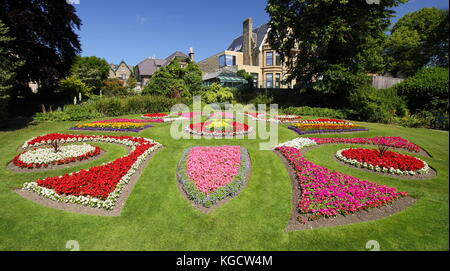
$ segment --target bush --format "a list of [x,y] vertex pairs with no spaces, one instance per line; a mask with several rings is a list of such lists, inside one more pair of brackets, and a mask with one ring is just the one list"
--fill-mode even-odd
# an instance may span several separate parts
[[102,90],[102,94],[108,97],[120,97],[127,96],[129,91],[129,89],[128,88],[124,86],[124,82],[121,80],[117,78],[110,78],[106,80],[105,80],[101,89]]
[[119,116],[124,114],[125,112],[124,104],[123,99],[117,98],[113,97],[115,98],[104,98],[94,102],[94,105],[93,105],[98,112],[106,116]]
[[249,104],[254,104],[256,107],[259,104],[267,104],[265,105],[272,104],[273,102],[273,97],[263,94],[259,94],[254,98],[249,101]]
[[416,113],[422,110],[432,111],[437,115],[448,115],[449,103],[449,68],[433,67],[431,68],[424,68],[418,72],[413,76],[394,86],[399,95],[406,99],[408,107],[412,113]]
[[349,100],[352,107],[357,113],[359,119],[364,121],[388,123],[394,123],[396,117],[403,117],[407,115],[408,111],[405,102],[397,95],[396,90],[392,88],[386,89],[376,89],[370,86],[363,86],[350,94]]
[[204,99],[206,103],[227,103],[225,102],[232,103],[234,100],[234,95],[231,89],[226,87],[222,87],[219,83],[214,83],[209,86],[205,88],[204,92],[201,93],[203,98]]
[[354,118],[355,112],[350,110],[349,110],[322,108],[304,106],[302,107],[290,107],[283,109],[283,112],[287,114],[300,115],[313,116],[331,118],[346,119],[350,119]]

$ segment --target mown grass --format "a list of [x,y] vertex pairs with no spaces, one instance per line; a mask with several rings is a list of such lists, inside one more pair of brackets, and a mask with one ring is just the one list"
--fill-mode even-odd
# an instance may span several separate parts
[[[380,220],[350,225],[291,232],[286,232],[285,228],[290,217],[292,192],[289,177],[280,159],[273,152],[259,150],[259,140],[204,139],[198,140],[172,139],[170,135],[170,124],[158,124],[139,133],[84,132],[68,130],[75,122],[42,123],[19,130],[0,133],[0,146],[2,150],[0,176],[0,250],[67,250],[65,246],[68,240],[78,240],[81,250],[364,250],[367,240],[378,240],[382,250],[448,250],[448,156],[448,133],[423,129],[413,129],[379,124],[358,123],[369,128],[370,132],[333,135],[319,135],[323,137],[350,137],[401,136],[419,145],[432,154],[432,158],[421,157],[437,170],[438,176],[431,180],[401,180],[369,173],[334,162],[331,155],[347,145],[326,145],[308,152],[307,158],[318,164],[361,178],[395,187],[418,198],[417,202],[405,211]],[[30,138],[52,132],[121,135],[134,135],[151,138],[163,144],[164,148],[155,155],[143,172],[126,203],[120,217],[106,217],[78,214],[45,207],[23,198],[11,191],[26,182],[47,176],[51,176],[97,165],[123,155],[125,151],[121,146],[100,144],[107,153],[100,159],[68,169],[36,173],[19,173],[7,171],[6,165],[17,152],[17,148]],[[252,163],[252,172],[249,182],[242,192],[226,204],[208,214],[201,213],[192,207],[177,188],[175,175],[178,162],[186,148],[197,145],[221,145],[225,144],[242,145],[248,149]],[[285,125],[279,125],[279,142],[299,137],[295,132],[288,130]]]

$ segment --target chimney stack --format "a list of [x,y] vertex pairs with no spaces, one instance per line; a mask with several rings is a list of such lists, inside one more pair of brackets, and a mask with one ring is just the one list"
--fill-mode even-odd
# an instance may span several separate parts
[[194,59],[195,54],[193,49],[191,46],[189,49],[189,59],[193,62],[195,61],[195,57]]
[[253,65],[252,56],[252,49],[253,51],[252,44],[253,31],[252,26],[252,18],[247,18],[243,23],[243,44],[242,49],[243,55],[244,65]]

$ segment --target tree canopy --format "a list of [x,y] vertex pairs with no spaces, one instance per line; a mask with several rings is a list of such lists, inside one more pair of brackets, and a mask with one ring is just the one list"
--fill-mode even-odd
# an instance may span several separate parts
[[272,48],[278,51],[289,70],[290,76],[287,80],[295,79],[299,86],[328,92],[337,103],[343,102],[354,82],[349,82],[350,76],[378,70],[382,65],[374,65],[373,60],[380,61],[381,47],[367,46],[371,44],[382,43],[394,12],[391,8],[407,1],[408,0],[385,0],[377,4],[370,5],[363,1],[333,0],[269,0],[266,9],[270,16],[270,31],[268,37],[268,41]]
[[8,29],[0,20],[0,97],[7,95],[13,84],[13,80],[16,75],[15,71],[22,63],[16,61],[14,57],[12,56],[11,52],[6,49],[9,43],[15,39],[8,36]]
[[94,56],[86,57],[77,56],[72,67],[70,71],[71,75],[75,76],[88,86],[93,89],[98,90],[102,87],[104,81],[108,78],[110,67],[106,60]]
[[0,19],[9,29],[9,35],[14,39],[8,45],[8,49],[20,60],[25,61],[24,65],[18,68],[16,79],[23,86],[24,94],[27,94],[25,90],[28,82],[36,82],[44,89],[57,85],[60,79],[64,78],[68,73],[74,58],[81,50],[79,39],[74,30],[80,29],[81,21],[75,13],[75,8],[66,1],[0,0]]
[[396,24],[392,27],[391,34],[388,39],[386,45],[386,54],[388,58],[389,66],[389,70],[394,73],[401,72],[407,75],[412,75],[421,68],[426,65],[448,66],[448,37],[449,31],[448,14],[448,10],[443,10],[436,8],[424,8],[417,11],[409,13],[398,20]]

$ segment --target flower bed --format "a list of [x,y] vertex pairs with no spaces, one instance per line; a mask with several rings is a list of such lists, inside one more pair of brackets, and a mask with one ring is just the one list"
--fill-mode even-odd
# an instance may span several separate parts
[[235,117],[235,115],[231,113],[225,112],[218,112],[216,113],[210,114],[209,118],[212,119],[234,119]]
[[100,131],[108,131],[131,132],[139,132],[146,128],[153,127],[152,125],[148,124],[148,121],[139,120],[121,119],[111,119],[113,120],[98,121],[90,123],[79,124],[75,124],[75,126],[69,129],[74,130],[79,130]]
[[348,122],[325,122],[325,119],[324,122],[316,123],[317,122],[305,123],[297,123],[287,128],[292,130],[301,135],[305,134],[328,133],[354,132],[359,131],[368,131],[368,129],[358,126]]
[[26,168],[30,169],[39,168],[46,168],[50,165],[61,165],[83,160],[99,155],[101,151],[99,147],[86,144],[76,145],[61,146],[58,152],[55,152],[53,148],[48,147],[44,148],[35,148],[31,150],[25,151],[13,158],[13,164],[21,168]]
[[150,114],[145,114],[141,116],[142,118],[155,119],[160,119],[166,117],[170,116],[169,115],[165,113],[154,113]]
[[294,171],[295,175],[300,187],[300,199],[297,206],[299,213],[303,215],[309,221],[317,219],[321,217],[331,217],[339,215],[346,215],[371,208],[384,206],[408,194],[404,192],[397,192],[396,189],[363,180],[337,172],[328,170],[327,168],[316,165],[306,160],[302,155],[298,148],[285,146],[279,146],[275,149],[280,152],[286,159]]
[[328,144],[332,143],[337,144],[335,143],[344,144],[360,144],[377,145],[381,145],[389,147],[401,148],[410,151],[417,152],[421,151],[421,148],[413,143],[412,143],[407,140],[400,137],[390,137],[386,136],[384,137],[362,138],[308,138],[314,141],[318,144]]
[[246,112],[243,114],[255,120],[260,121],[265,121],[279,123],[296,123],[302,120],[300,116],[292,115],[277,115],[269,117],[267,114],[263,113],[252,113]]
[[348,164],[358,167],[365,168],[379,172],[401,175],[413,175],[427,173],[429,169],[428,163],[418,158],[412,156],[389,151],[387,151],[381,155],[379,150],[374,149],[356,148],[346,148],[348,149],[339,150],[336,154],[336,158]]
[[217,120],[191,124],[185,127],[185,132],[196,135],[205,136],[219,137],[230,136],[243,135],[252,132],[252,128],[246,124],[229,120],[224,119],[220,120]]
[[229,197],[234,197],[245,182],[246,176],[250,167],[250,162],[246,149],[239,146],[217,146],[213,147],[192,147],[185,152],[179,164],[178,173],[179,180],[189,199],[206,207],[210,207],[219,200]]
[[121,144],[132,148],[131,153],[108,163],[85,170],[59,176],[50,177],[23,184],[23,190],[33,191],[46,198],[60,202],[75,203],[96,208],[103,208],[109,210],[113,209],[122,189],[129,181],[131,177],[150,154],[162,146],[162,145],[152,140],[140,137],[120,136],[103,136],[81,135],[53,134],[50,134],[34,138],[24,143],[23,148],[45,145],[55,141],[62,143],[85,142],[101,142]]

